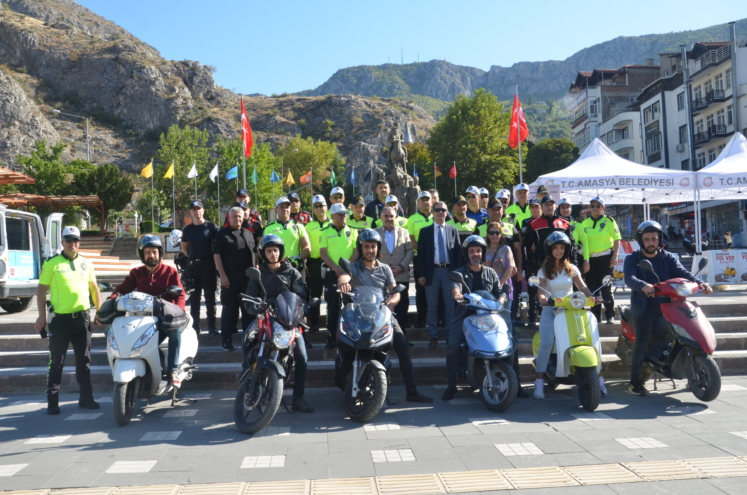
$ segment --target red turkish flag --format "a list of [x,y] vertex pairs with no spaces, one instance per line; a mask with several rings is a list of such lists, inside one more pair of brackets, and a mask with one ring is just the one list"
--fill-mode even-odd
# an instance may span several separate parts
[[512,114],[508,139],[509,146],[513,148],[517,148],[520,142],[525,141],[529,134],[527,125],[517,92],[514,98]]
[[312,171],[310,170],[309,172],[305,174],[300,177],[300,184],[305,185],[310,183],[312,179]]
[[455,179],[457,176],[457,172],[456,165],[453,165],[450,170],[449,176],[451,179]]
[[251,129],[250,124],[247,118],[244,103],[242,96],[241,103],[241,118],[242,140],[244,147],[244,154],[247,159],[252,153],[253,141]]

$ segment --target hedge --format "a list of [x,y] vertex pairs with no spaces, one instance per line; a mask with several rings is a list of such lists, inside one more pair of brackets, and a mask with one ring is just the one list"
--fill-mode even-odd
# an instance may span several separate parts
[[147,220],[142,222],[142,233],[146,234],[160,232],[158,225],[156,223],[149,220]]

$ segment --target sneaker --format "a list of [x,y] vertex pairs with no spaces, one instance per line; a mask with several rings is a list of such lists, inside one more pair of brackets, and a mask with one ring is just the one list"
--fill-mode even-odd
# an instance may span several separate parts
[[79,408],[89,409],[92,410],[96,410],[100,408],[100,404],[96,402],[92,399],[84,401],[79,401]]
[[608,396],[608,392],[604,378],[600,376],[599,381],[600,393],[602,397],[606,397]]
[[208,334],[212,336],[216,336],[220,335],[220,330],[219,330],[215,328],[210,328],[208,332],[210,333]]
[[181,384],[181,381],[179,376],[179,372],[175,370],[175,371],[172,372],[171,377],[171,381],[172,385],[176,388],[180,388]]
[[635,382],[631,381],[628,387],[627,392],[633,395],[644,396],[648,394],[648,392],[643,384],[639,381]]
[[609,325],[615,324],[616,322],[616,321],[615,317],[611,317],[606,320],[606,323]]
[[454,385],[449,385],[446,389],[441,398],[442,400],[446,401],[450,400],[454,398],[457,392],[457,387]]
[[296,399],[294,398],[292,402],[292,410],[307,413],[314,413],[314,407],[309,404],[306,400],[302,398],[300,399]]
[[228,340],[224,340],[222,345],[222,349],[226,351],[235,351],[235,348],[230,339],[226,339]]
[[535,389],[533,395],[536,399],[543,399],[545,398],[544,389],[544,380],[542,379],[536,379],[535,384]]

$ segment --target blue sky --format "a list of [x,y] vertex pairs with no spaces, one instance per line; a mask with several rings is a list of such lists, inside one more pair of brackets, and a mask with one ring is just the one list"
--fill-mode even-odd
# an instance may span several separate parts
[[442,58],[453,63],[487,69],[492,65],[508,66],[516,62],[564,59],[580,49],[623,35],[636,35],[696,29],[739,19],[745,15],[744,2],[719,0],[717,9],[702,1],[627,0],[618,2],[552,1],[393,1],[277,0],[266,2],[247,0],[214,0],[210,2],[194,0],[77,0],[81,5],[116,23],[159,50],[165,58],[173,60],[194,60],[217,67],[216,80],[219,85],[238,92],[271,94],[316,88],[342,67],[400,62],[402,49],[405,63]]

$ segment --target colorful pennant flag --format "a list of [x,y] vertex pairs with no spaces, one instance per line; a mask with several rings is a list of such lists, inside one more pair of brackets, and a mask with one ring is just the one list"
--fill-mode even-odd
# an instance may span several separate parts
[[150,178],[153,174],[153,167],[152,160],[149,164],[144,167],[141,171],[141,176],[142,176],[146,178]]
[[165,179],[172,178],[174,175],[174,163],[172,163],[166,173],[163,178]]
[[440,170],[437,166],[434,166],[435,172],[435,177],[439,177],[442,176],[442,172]]
[[187,176],[187,177],[191,179],[197,177],[198,175],[198,173],[196,167],[196,162],[193,162],[193,164]]
[[215,166],[210,173],[209,178],[210,178],[212,182],[216,182],[219,172],[219,166],[217,162]]
[[300,177],[300,184],[303,185],[309,184],[312,180],[312,172],[310,169],[310,171]]
[[329,181],[332,186],[335,187],[336,187],[338,183],[337,182],[336,175],[334,169],[330,169]]
[[415,164],[413,167],[413,177],[419,177],[416,166]]
[[280,181],[281,179],[274,169],[273,169],[270,180],[272,184],[273,183],[276,183]]
[[227,179],[236,179],[238,176],[238,166],[235,166],[227,171],[226,178]]
[[244,148],[244,153],[245,159],[252,155],[253,139],[250,124],[247,117],[244,104],[243,97],[241,99],[241,121],[242,137],[242,141]]
[[353,168],[351,172],[350,179],[352,185],[355,186],[355,169]]
[[449,177],[453,179],[457,177],[457,169],[455,163],[450,170]]
[[253,185],[257,185],[259,181],[258,176],[256,169],[256,165],[255,163],[254,169],[251,175],[250,180]]
[[292,175],[290,169],[284,183],[287,186],[291,186],[295,184],[296,183]]

